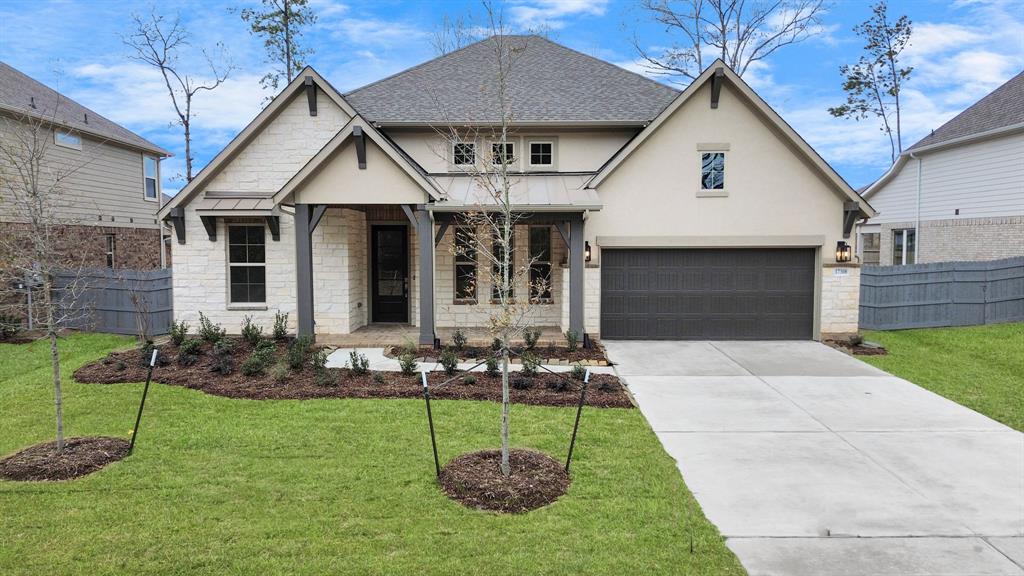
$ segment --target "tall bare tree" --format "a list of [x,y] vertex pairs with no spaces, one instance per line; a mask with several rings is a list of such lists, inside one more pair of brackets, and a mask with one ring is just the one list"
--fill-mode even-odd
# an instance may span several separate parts
[[843,89],[847,94],[847,103],[827,109],[833,116],[853,119],[858,121],[871,116],[877,117],[881,122],[880,130],[889,138],[891,150],[892,163],[902,151],[901,106],[900,94],[904,83],[909,80],[913,68],[900,66],[900,54],[911,43],[912,23],[905,14],[891,23],[888,17],[886,0],[881,0],[872,7],[872,16],[852,29],[866,41],[864,52],[856,64],[840,66],[840,71],[844,78]]
[[674,39],[669,47],[653,53],[636,35],[633,40],[634,47],[650,71],[679,82],[686,82],[695,78],[716,58],[720,58],[738,74],[742,76],[752,64],[768,57],[781,48],[806,40],[820,31],[820,20],[825,8],[823,0],[639,0],[638,5]]
[[[58,452],[64,449],[63,397],[58,336],[61,329],[83,313],[78,303],[86,284],[82,251],[68,227],[80,223],[74,215],[78,211],[70,203],[66,188],[67,180],[90,161],[88,156],[72,162],[51,150],[54,140],[53,126],[58,125],[55,110],[44,113],[26,113],[0,116],[0,209],[8,222],[0,239],[0,290],[8,291],[15,282],[42,296],[33,309],[37,314],[35,327],[44,333],[49,341],[56,422],[56,441]],[[5,296],[0,302],[10,302]]]
[[130,34],[122,36],[122,41],[135,52],[129,56],[158,70],[162,76],[177,117],[177,122],[183,129],[186,171],[186,182],[193,179],[193,157],[191,144],[192,140],[193,100],[198,93],[215,89],[225,81],[234,67],[228,59],[226,50],[221,42],[216,44],[216,51],[213,55],[205,49],[201,50],[211,77],[201,78],[187,71],[179,59],[179,51],[190,47],[190,35],[181,22],[178,14],[171,20],[153,10],[147,18],[133,13],[133,29]]
[[302,47],[299,41],[305,27],[311,26],[316,23],[317,17],[306,0],[262,0],[263,9],[245,8],[240,11],[241,19],[250,26],[250,33],[262,37],[268,61],[274,68],[260,79],[261,86],[276,92],[283,79],[285,85],[292,81],[305,65],[304,59],[314,52],[312,48]]
[[436,55],[442,55],[452,52],[481,39],[476,28],[472,27],[472,16],[468,14],[455,17],[450,17],[446,14],[432,33],[430,40],[431,45]]

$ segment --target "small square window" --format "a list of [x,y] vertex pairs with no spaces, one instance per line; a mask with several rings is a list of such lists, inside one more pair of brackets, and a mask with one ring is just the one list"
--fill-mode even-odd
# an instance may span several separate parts
[[496,142],[492,144],[491,154],[492,152],[492,165],[499,165],[504,164],[509,165],[515,163],[515,147],[513,142]]
[[81,136],[68,132],[59,130],[54,132],[55,143],[60,146],[77,150],[82,150]]
[[460,166],[473,165],[476,163],[475,152],[475,143],[471,142],[458,142],[453,144],[453,165]]
[[530,166],[553,166],[553,142],[530,142]]
[[701,190],[724,190],[724,152],[702,152]]

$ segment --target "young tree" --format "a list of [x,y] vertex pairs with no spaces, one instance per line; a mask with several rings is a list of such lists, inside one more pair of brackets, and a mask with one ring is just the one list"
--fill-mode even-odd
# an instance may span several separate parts
[[872,9],[872,16],[852,29],[866,41],[863,54],[856,64],[840,66],[840,71],[844,78],[843,89],[847,94],[846,103],[827,109],[832,116],[860,120],[872,116],[879,118],[882,125],[880,129],[889,138],[892,163],[902,151],[901,108],[900,94],[904,83],[909,80],[913,67],[901,67],[899,60],[900,55],[910,42],[912,30],[911,22],[906,15],[900,16],[894,23],[888,20],[886,0],[880,0]]
[[68,227],[79,223],[64,186],[68,179],[90,161],[87,157],[73,163],[50,151],[55,136],[52,126],[59,125],[55,111],[47,111],[46,115],[26,113],[0,116],[0,208],[8,221],[4,234],[0,235],[0,290],[9,290],[14,283],[24,284],[39,295],[35,327],[44,333],[49,341],[56,416],[56,441],[58,452],[65,448],[59,341],[59,331],[83,313],[78,303],[86,284],[82,271],[84,262],[81,247],[76,245],[73,237],[67,235]]
[[186,171],[186,182],[193,179],[193,156],[191,148],[192,137],[191,132],[193,115],[192,104],[198,92],[214,90],[224,82],[234,68],[227,58],[227,54],[223,44],[217,43],[217,55],[211,55],[205,49],[201,50],[212,78],[200,79],[186,71],[179,59],[179,51],[190,46],[189,34],[180,21],[180,15],[170,21],[154,10],[148,18],[133,13],[134,28],[131,33],[122,37],[122,42],[135,51],[130,57],[157,69],[161,74],[179,122],[183,129]]
[[470,15],[452,18],[444,14],[441,24],[436,27],[432,34],[430,42],[435,54],[439,56],[452,52],[481,39],[477,34],[478,30],[471,25],[472,19]]
[[318,18],[308,5],[308,0],[262,0],[263,10],[245,8],[240,11],[241,18],[250,28],[250,33],[262,37],[267,56],[267,62],[274,68],[260,79],[261,86],[276,92],[282,80],[288,85],[304,67],[304,59],[313,53],[313,49],[300,47],[299,40],[305,27],[314,25]]
[[683,82],[695,79],[714,58],[720,58],[742,77],[751,64],[764,59],[783,47],[806,40],[820,31],[820,19],[825,9],[823,0],[687,0],[676,2],[672,0],[639,0],[639,7],[658,23],[664,26],[668,34],[680,37],[670,46],[655,54],[643,47],[637,36],[632,43],[650,71]]

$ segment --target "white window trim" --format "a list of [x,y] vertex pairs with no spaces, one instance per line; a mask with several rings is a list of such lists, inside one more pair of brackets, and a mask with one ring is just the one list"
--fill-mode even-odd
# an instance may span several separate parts
[[[76,134],[69,130],[61,130],[54,130],[54,141],[55,145],[65,148],[81,151],[82,149],[82,139],[80,135]],[[58,135],[65,135],[76,139],[78,144],[73,144],[59,141]]]
[[[902,229],[897,229],[893,230],[893,245],[895,248],[895,240],[897,235],[902,235],[902,245],[901,260],[899,263],[893,262],[893,265],[910,265],[907,263],[908,251],[907,233],[910,231],[914,231],[915,249],[917,244],[916,229],[912,228],[904,228]],[[915,264],[916,262],[916,253],[915,255]],[[909,253],[913,255],[913,252]]]
[[490,141],[488,149],[489,155],[488,159],[491,168],[501,165],[494,163],[495,157],[493,151],[494,145],[503,144],[508,144],[512,145],[512,161],[507,163],[507,166],[511,169],[516,170],[520,166],[521,160],[521,153],[518,152],[520,148],[518,139],[512,139],[503,141],[497,140]]
[[[161,193],[160,172],[160,163],[157,157],[144,154],[142,156],[142,169],[143,197],[145,201],[154,202],[159,202]],[[155,196],[151,198],[146,195],[146,182],[147,178],[146,173],[146,159],[148,158],[154,160],[155,178]]]
[[[530,169],[557,170],[557,138],[533,138],[528,140],[523,150],[525,150],[526,164]],[[551,147],[551,164],[534,164],[532,161],[532,144],[549,144]]]
[[110,270],[116,267],[116,234],[104,234],[105,248],[105,258],[109,259],[107,266]]
[[[728,144],[721,145],[713,149],[707,144],[698,144],[698,153],[697,160],[700,173],[700,184],[696,194],[698,198],[724,198],[728,197],[728,189],[725,180],[726,164],[729,148]],[[709,189],[703,188],[703,164],[703,154],[713,154],[718,153],[723,154],[723,188],[719,189]]]
[[[224,243],[226,252],[225,256],[227,267],[225,282],[227,308],[233,310],[262,310],[266,309],[267,299],[267,269],[266,230],[264,225],[253,222],[235,222],[233,223],[226,223],[224,234]],[[230,239],[230,227],[263,227],[264,233],[264,262],[262,265],[264,268],[264,302],[258,302],[251,301],[247,302],[234,302],[231,298],[231,268],[235,266],[241,266],[250,267],[260,265],[252,263],[235,263],[231,262],[230,249],[231,244]]]
[[[475,167],[479,161],[479,148],[478,143],[474,140],[458,140],[450,142],[449,154],[450,152],[449,164],[454,169],[462,169]],[[459,164],[455,162],[456,157],[455,148],[458,145],[471,145],[473,148],[474,161],[471,163],[463,164]]]

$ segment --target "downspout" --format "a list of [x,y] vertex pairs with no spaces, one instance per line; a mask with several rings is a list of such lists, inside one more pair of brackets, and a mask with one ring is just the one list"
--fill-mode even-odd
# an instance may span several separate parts
[[922,164],[922,159],[911,152],[909,156],[917,161],[916,192],[916,211],[915,230],[914,259],[915,264],[919,263],[919,249],[921,242],[920,222],[921,222]]

